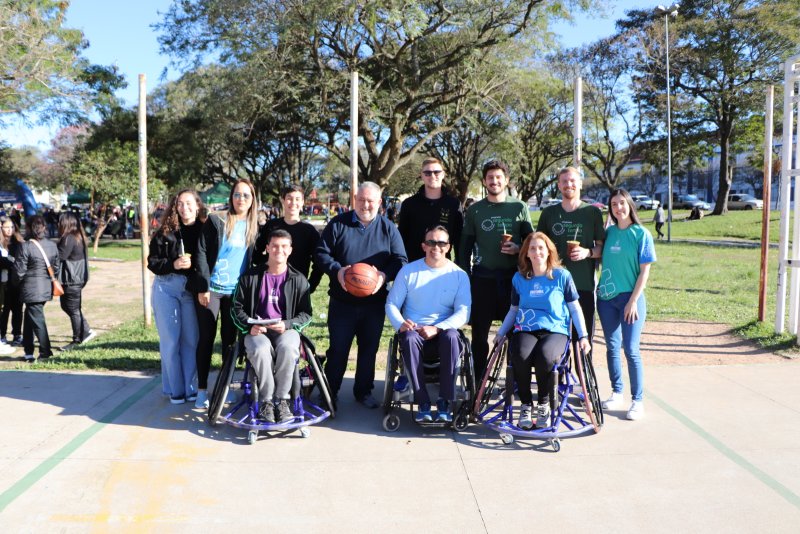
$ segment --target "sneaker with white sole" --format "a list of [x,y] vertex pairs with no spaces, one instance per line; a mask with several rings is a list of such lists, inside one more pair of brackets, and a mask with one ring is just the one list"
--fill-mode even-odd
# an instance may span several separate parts
[[87,343],[93,339],[97,336],[96,332],[92,330],[90,330],[86,337],[81,341],[81,344]]
[[29,363],[31,363],[35,362],[35,356],[31,354],[25,354],[24,357],[25,361]]
[[186,401],[184,396],[176,396],[178,397],[171,396],[170,399],[170,403],[174,405],[177,405],[184,404]]
[[197,396],[195,400],[195,408],[203,409],[207,409],[209,407],[209,403],[207,390],[200,390],[197,392]]
[[547,402],[542,402],[537,405],[537,416],[535,426],[538,428],[547,428],[550,424],[550,418],[551,412],[550,405],[549,401]]
[[524,430],[529,430],[533,428],[533,424],[531,416],[532,410],[532,406],[529,404],[523,404],[520,406],[519,413],[518,426]]
[[605,410],[618,410],[622,408],[623,404],[623,397],[622,393],[613,392],[606,400],[602,402],[602,408]]
[[4,344],[0,344],[0,355],[8,355],[13,353],[17,350],[16,349],[7,344],[3,343]]
[[630,408],[627,413],[627,420],[638,420],[644,417],[644,407],[642,401],[633,401]]

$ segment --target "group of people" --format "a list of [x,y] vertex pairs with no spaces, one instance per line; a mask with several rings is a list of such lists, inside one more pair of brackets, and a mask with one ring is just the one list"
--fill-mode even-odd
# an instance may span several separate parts
[[[44,306],[54,298],[53,280],[60,282],[64,293],[59,297],[61,309],[69,316],[72,332],[71,341],[59,349],[67,351],[96,337],[82,312],[82,291],[89,279],[87,239],[78,216],[71,211],[63,211],[58,218],[57,230],[58,242],[49,240],[48,224],[44,217],[37,215],[25,219],[25,238],[20,234],[18,225],[13,218],[0,214],[0,300],[2,307],[0,314],[0,354],[13,354],[18,346],[24,349],[24,359],[29,362],[35,362],[35,341],[38,342],[38,359],[46,359],[54,355],[44,314]],[[7,339],[9,317],[11,321],[11,339]]]
[[[194,400],[196,408],[208,407],[207,383],[218,320],[224,355],[242,334],[247,355],[258,377],[261,417],[267,421],[286,421],[292,417],[288,401],[294,366],[299,355],[300,330],[312,320],[311,296],[324,274],[329,276],[327,321],[329,341],[324,367],[334,402],[342,385],[352,343],[358,343],[353,396],[368,409],[380,406],[373,396],[375,361],[386,316],[396,331],[415,395],[418,421],[450,421],[460,343],[458,329],[470,322],[475,373],[481,378],[486,370],[491,323],[502,319],[496,341],[507,339],[521,400],[519,427],[533,428],[530,376],[532,367],[539,383],[535,423],[540,427],[549,416],[549,374],[571,335],[585,351],[591,348],[596,306],[605,333],[612,393],[603,405],[610,410],[622,407],[621,347],[628,361],[632,400],[627,418],[636,420],[644,414],[639,340],[646,313],[644,291],[651,263],[656,261],[652,237],[640,223],[630,194],[620,189],[611,194],[611,225],[606,229],[600,210],[580,200],[581,176],[575,168],[564,168],[557,177],[562,203],[544,210],[534,233],[527,205],[508,195],[509,169],[502,161],[489,161],[483,168],[482,182],[488,195],[463,211],[457,198],[442,185],[446,174],[440,160],[430,157],[422,162],[420,190],[402,203],[397,225],[380,213],[382,191],[376,183],[362,182],[355,193],[353,210],[334,216],[321,233],[300,218],[304,204],[303,190],[295,185],[281,192],[283,216],[258,225],[255,189],[247,179],[238,180],[230,194],[228,215],[208,214],[195,190],[182,190],[172,199],[151,242],[148,265],[155,274],[153,303],[160,340],[163,392],[176,404]],[[434,413],[421,368],[423,346],[436,343],[440,357],[440,390]],[[370,296],[358,296],[347,291],[346,271],[359,262],[372,265],[377,282]],[[603,267],[598,284],[595,275],[600,261]]]

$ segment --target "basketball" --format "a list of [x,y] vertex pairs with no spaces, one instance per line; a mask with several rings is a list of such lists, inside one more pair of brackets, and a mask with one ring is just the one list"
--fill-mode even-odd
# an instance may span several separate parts
[[376,268],[366,263],[358,263],[351,266],[346,272],[344,276],[344,285],[349,294],[358,297],[363,297],[371,295],[378,283],[378,272]]

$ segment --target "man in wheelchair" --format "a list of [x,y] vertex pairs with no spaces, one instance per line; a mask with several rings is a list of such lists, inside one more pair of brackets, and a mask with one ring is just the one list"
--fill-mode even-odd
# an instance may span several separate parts
[[241,333],[245,334],[244,344],[248,358],[258,378],[258,392],[260,403],[258,418],[268,423],[283,422],[291,421],[294,417],[289,404],[294,369],[300,355],[301,340],[299,331],[310,322],[312,315],[309,283],[303,275],[288,265],[288,258],[292,251],[292,237],[286,230],[275,230],[269,236],[266,251],[269,257],[266,264],[249,269],[240,277],[233,303],[234,322]]
[[423,345],[437,343],[440,361],[439,376],[439,398],[437,402],[437,421],[448,422],[452,420],[450,405],[455,396],[456,373],[460,352],[458,329],[468,322],[471,304],[469,280],[465,272],[446,257],[451,246],[446,228],[440,225],[428,230],[422,245],[425,257],[405,265],[395,279],[386,304],[386,313],[392,325],[398,333],[398,339],[405,367],[409,372],[415,399],[419,407],[416,417],[417,422],[433,422],[430,398],[425,386],[423,362]]

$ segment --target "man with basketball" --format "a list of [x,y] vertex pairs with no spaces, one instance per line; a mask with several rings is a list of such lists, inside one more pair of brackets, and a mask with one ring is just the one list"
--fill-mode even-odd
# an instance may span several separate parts
[[[242,333],[247,333],[244,342],[248,358],[258,378],[259,390],[259,418],[269,423],[280,422],[292,421],[293,417],[289,402],[294,369],[299,357],[301,339],[298,331],[311,321],[312,310],[310,296],[310,286],[304,275],[288,265],[288,259],[292,251],[292,237],[287,231],[278,229],[270,234],[266,250],[268,257],[266,265],[253,267],[240,276],[234,296],[232,311],[234,323]],[[253,320],[263,320],[263,324],[253,324]]]
[[438,225],[427,232],[421,247],[425,256],[404,266],[395,279],[386,304],[386,313],[398,336],[405,367],[410,371],[414,397],[419,406],[416,418],[417,422],[429,422],[433,420],[430,400],[425,384],[425,376],[422,357],[424,344],[437,344],[439,358],[439,398],[437,402],[436,420],[444,423],[452,421],[450,405],[455,396],[455,379],[460,350],[458,329],[466,323],[469,317],[471,300],[469,280],[465,272],[446,258],[451,245],[449,234],[444,226]]
[[489,350],[488,337],[492,321],[504,319],[510,305],[511,281],[517,270],[517,258],[521,242],[533,230],[527,205],[521,201],[508,196],[509,170],[504,162],[497,160],[486,162],[483,168],[483,184],[487,192],[486,198],[472,204],[466,213],[461,245],[458,252],[459,266],[471,275],[470,279],[473,305],[471,317],[473,358],[476,377],[482,378],[486,367]]
[[[387,294],[385,283],[393,279],[407,260],[401,237],[395,225],[379,213],[381,202],[381,188],[373,182],[362,182],[356,191],[354,210],[334,217],[325,228],[315,254],[315,261],[330,278],[328,320],[330,346],[328,350],[325,371],[332,395],[336,397],[342,384],[353,339],[357,340],[358,349],[355,380],[353,391],[356,401],[369,408],[377,408],[379,404],[372,395],[376,357],[385,317],[384,306]],[[349,269],[359,263],[365,263],[375,268],[377,277],[374,289],[368,296],[357,296],[346,288],[346,275]]]

